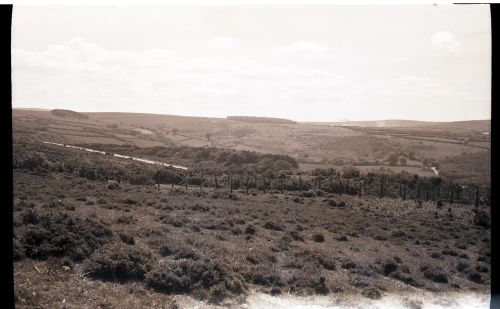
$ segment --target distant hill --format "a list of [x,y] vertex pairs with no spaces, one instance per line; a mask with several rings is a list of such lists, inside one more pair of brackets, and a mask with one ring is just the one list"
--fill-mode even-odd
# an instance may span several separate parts
[[52,114],[59,117],[65,117],[81,119],[87,119],[90,117],[88,116],[74,111],[61,109],[55,109],[50,111],[51,113]]
[[229,116],[228,115],[227,120],[238,121],[254,123],[267,123],[288,124],[294,124],[298,122],[292,120],[280,118],[263,117],[245,116]]
[[474,130],[484,132],[490,132],[491,128],[491,120],[473,120],[469,121],[461,121],[441,123],[430,126],[431,128],[436,129],[451,129],[455,130],[460,129]]
[[378,120],[374,121],[358,121],[336,122],[307,122],[306,124],[328,125],[341,126],[348,126],[369,127],[413,127],[435,125],[442,124],[442,122],[428,122],[424,121],[404,120]]
[[399,127],[416,128],[424,128],[426,127],[434,129],[472,130],[483,131],[490,131],[491,125],[491,120],[475,120],[465,121],[443,122],[432,122],[408,120],[379,120],[377,121],[360,121],[338,122],[307,122],[306,124],[326,125],[341,126],[373,127],[378,127],[395,128]]

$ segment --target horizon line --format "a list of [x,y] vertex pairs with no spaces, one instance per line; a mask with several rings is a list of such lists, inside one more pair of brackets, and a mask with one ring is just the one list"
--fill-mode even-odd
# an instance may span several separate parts
[[450,120],[446,121],[416,120],[418,119],[393,118],[385,119],[359,120],[313,120],[299,121],[294,119],[282,117],[268,116],[246,115],[227,115],[224,117],[209,116],[187,115],[169,114],[146,112],[115,111],[110,112],[92,111],[80,111],[72,109],[58,108],[48,108],[30,107],[22,106],[16,107],[12,106],[12,110],[18,109],[21,110],[27,110],[50,111],[57,109],[62,109],[74,111],[80,113],[84,113],[88,114],[95,113],[112,113],[135,114],[145,114],[165,116],[185,117],[204,118],[227,119],[227,117],[232,117],[236,116],[243,117],[269,118],[282,119],[294,121],[298,123],[338,123],[361,122],[395,121],[411,121],[418,122],[441,123],[463,122],[472,121],[491,121],[491,118],[483,119]]

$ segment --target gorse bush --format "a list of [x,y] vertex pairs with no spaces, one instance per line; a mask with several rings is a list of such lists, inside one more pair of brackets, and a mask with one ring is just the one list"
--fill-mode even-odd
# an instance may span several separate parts
[[217,303],[229,295],[237,295],[242,293],[245,288],[242,280],[229,270],[223,265],[213,260],[207,259],[203,260],[181,259],[160,263],[153,268],[146,276],[148,286],[159,292],[168,293],[187,293],[193,291],[199,291],[208,290],[210,293],[209,301]]
[[36,151],[28,151],[23,154],[19,157],[14,160],[14,167],[23,168],[30,169],[28,170],[33,170],[37,168],[49,168],[54,164],[48,160],[45,153]]
[[152,265],[153,259],[151,253],[134,247],[129,245],[121,244],[103,247],[95,252],[90,258],[86,265],[86,269],[91,277],[107,281],[118,281],[139,280],[144,279],[145,274],[152,269]]
[[33,213],[31,213],[24,217],[25,225],[20,233],[20,241],[26,256],[37,259],[45,259],[51,256],[61,257],[66,256],[71,258],[76,261],[80,261],[88,257],[98,248],[108,240],[112,234],[111,230],[103,225],[87,218],[83,220],[71,217],[66,214],[58,214],[39,216]]

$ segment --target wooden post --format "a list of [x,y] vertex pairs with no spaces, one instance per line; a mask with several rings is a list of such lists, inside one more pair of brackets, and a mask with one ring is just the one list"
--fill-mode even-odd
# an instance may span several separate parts
[[157,189],[160,189],[160,170],[157,170],[156,174],[155,175],[155,180],[157,185]]
[[454,200],[453,202],[454,196],[454,185],[452,185],[450,189],[450,204],[453,204]]
[[203,168],[201,172],[200,187],[200,193],[203,193],[203,184],[204,176],[204,172]]
[[302,181],[300,173],[299,175],[299,185],[301,193],[302,193],[303,189],[302,188]]
[[188,173],[186,169],[185,171],[185,188],[187,192],[188,189]]
[[366,187],[366,182],[364,178],[363,179],[363,191],[365,195],[367,194]]
[[343,184],[341,178],[339,181],[339,194],[342,195],[343,191]]
[[403,198],[404,202],[406,199],[406,187],[407,189],[406,185],[407,184],[403,185]]
[[249,189],[248,191],[249,187],[248,189],[249,177],[249,176],[247,173],[246,178],[246,193],[248,196],[249,193]]
[[383,196],[384,184],[384,179],[385,178],[381,177],[380,193],[380,198],[384,197]]
[[263,174],[262,178],[263,186],[263,192],[265,195],[266,191],[266,184],[265,177]]
[[399,183],[399,192],[400,198],[402,195],[402,185],[403,184]]
[[416,199],[420,200],[420,182],[418,182],[417,187],[417,195]]
[[479,186],[477,186],[476,189],[475,204],[476,209],[478,206],[479,208],[479,196],[480,198],[479,190]]
[[437,190],[437,197],[439,200],[440,196],[440,187],[441,189],[440,185],[438,185]]
[[361,197],[362,193],[361,189],[362,191],[362,185],[360,184],[362,184],[360,180],[359,184],[359,188],[358,195],[360,199]]
[[214,176],[215,188],[218,189],[217,173],[217,170],[214,170]]
[[228,174],[229,179],[230,193],[231,195],[232,193],[232,188],[233,190],[232,183],[232,176],[230,172]]
[[430,200],[429,199],[429,183],[427,183],[426,186],[426,201]]

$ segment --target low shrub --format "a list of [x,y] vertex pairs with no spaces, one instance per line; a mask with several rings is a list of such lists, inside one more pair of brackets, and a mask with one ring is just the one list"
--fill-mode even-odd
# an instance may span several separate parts
[[219,302],[229,294],[239,294],[243,292],[244,286],[239,278],[234,276],[222,265],[212,260],[197,260],[184,259],[171,261],[158,264],[155,268],[146,275],[146,281],[148,286],[159,292],[170,293],[185,293],[201,289],[210,289],[210,302]]
[[283,227],[275,222],[269,221],[264,224],[264,228],[271,230],[279,231],[283,230]]
[[245,234],[250,235],[254,235],[256,233],[256,229],[251,225],[248,225],[245,229]]
[[426,267],[424,271],[423,270],[423,274],[425,278],[437,283],[444,283],[444,284],[448,283],[448,278],[447,274],[439,269],[432,267]]
[[386,261],[383,265],[382,273],[386,276],[387,276],[397,270],[398,266],[398,265],[391,261]]
[[195,248],[188,244],[180,241],[175,241],[171,240],[166,244],[160,247],[160,252],[159,250],[160,255],[164,257],[171,256],[175,259],[179,260],[180,259],[189,259],[196,260],[200,259],[200,255],[196,253]]
[[314,240],[312,241],[319,242],[324,242],[324,240],[325,240],[323,235],[318,233],[316,234],[314,234],[312,238]]
[[460,272],[465,272],[469,269],[470,265],[468,263],[461,261],[459,262],[458,263],[456,269]]
[[375,287],[369,287],[371,288],[364,289],[362,293],[362,295],[368,298],[376,300],[376,299],[380,299],[382,297],[381,293],[379,289]]
[[478,211],[474,217],[473,222],[475,225],[480,226],[486,229],[490,228],[491,224],[490,223],[491,221],[490,216],[486,211],[482,210],[480,211]]
[[468,279],[471,281],[477,283],[482,283],[483,281],[482,277],[479,273],[475,272],[471,272],[470,274],[469,272]]
[[122,241],[126,244],[130,245],[134,245],[135,244],[135,240],[133,236],[125,234],[120,233],[119,236]]
[[27,225],[21,239],[25,254],[32,258],[41,259],[45,259],[51,256],[61,257],[66,256],[71,258],[76,261],[81,261],[89,256],[109,239],[112,234],[111,230],[103,225],[87,218],[83,220],[71,217],[66,214],[54,214],[50,216],[39,216],[37,224]]
[[145,274],[152,269],[152,255],[147,251],[122,244],[119,245],[107,246],[96,251],[89,260],[86,266],[86,270],[91,277],[107,281],[118,281],[139,280],[144,279]]

